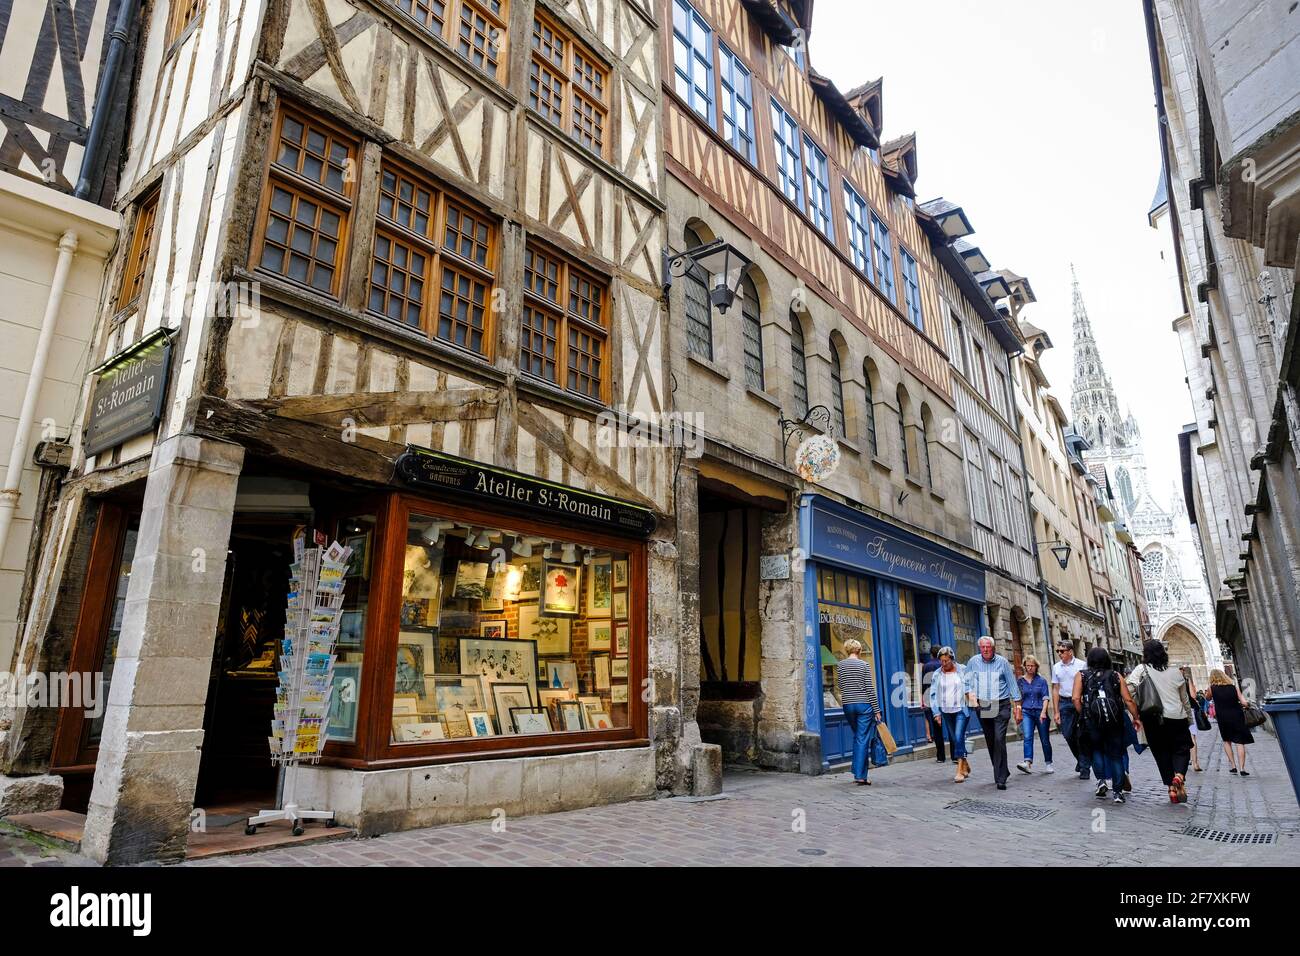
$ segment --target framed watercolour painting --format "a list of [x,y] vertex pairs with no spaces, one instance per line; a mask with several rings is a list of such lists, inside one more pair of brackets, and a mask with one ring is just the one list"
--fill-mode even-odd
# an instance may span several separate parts
[[626,588],[628,585],[628,562],[625,558],[613,561],[612,574],[612,584],[614,588]]
[[546,711],[541,708],[534,707],[532,708],[512,708],[510,716],[516,734],[523,734],[551,733],[551,723]]
[[540,685],[546,689],[567,689],[575,693],[579,690],[578,681],[577,666],[575,662],[566,660],[549,660],[544,662],[548,672]]
[[580,566],[547,562],[544,566],[542,609],[546,615],[578,616]]
[[588,625],[588,645],[590,650],[610,650],[612,645],[612,623],[608,621],[590,621]]
[[[478,637],[480,638],[460,638],[460,664],[462,674],[471,674],[480,677],[490,699],[492,686],[497,682],[532,684],[537,671],[536,646],[532,641]],[[475,710],[487,710],[493,706],[489,700]]]
[[615,627],[615,636],[614,653],[619,656],[627,656],[630,648],[629,627],[625,624]]
[[592,618],[610,618],[612,603],[612,561],[609,556],[594,558],[587,567],[587,617]]
[[483,737],[495,735],[492,717],[485,711],[475,711],[467,714],[472,737]]
[[563,731],[578,731],[587,729],[585,724],[582,705],[579,701],[573,700],[569,701],[558,701],[556,705],[558,710],[559,718],[559,729]]
[[492,701],[502,734],[511,734],[515,731],[509,715],[515,709],[530,709],[536,704],[535,688],[526,683],[515,683],[499,682],[493,684],[491,688]]
[[480,637],[499,639],[506,639],[508,636],[507,620],[503,620],[481,621],[479,629]]
[[626,619],[628,615],[627,595],[627,591],[615,591],[613,594],[613,616],[618,619]]
[[610,686],[610,656],[606,654],[592,654],[594,689],[598,691],[609,690]]
[[628,666],[629,662],[626,657],[616,657],[611,660],[610,665],[610,674],[613,679],[621,679],[626,680],[628,677]]
[[537,604],[524,604],[519,606],[519,639],[534,641],[537,647],[537,654],[541,656],[556,655],[568,655],[570,647],[570,620],[567,618],[540,616]]
[[615,704],[626,704],[629,699],[628,685],[624,683],[622,684],[613,684],[610,689],[611,695],[611,702]]
[[614,725],[607,713],[599,711],[588,711],[586,714],[588,728],[596,730],[605,730],[614,729]]

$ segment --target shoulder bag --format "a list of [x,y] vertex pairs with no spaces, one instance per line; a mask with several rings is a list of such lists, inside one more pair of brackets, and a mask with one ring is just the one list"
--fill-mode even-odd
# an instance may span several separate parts
[[1158,689],[1154,683],[1150,669],[1144,667],[1141,681],[1138,686],[1135,703],[1142,721],[1158,724],[1163,721],[1163,704]]
[[1250,728],[1258,727],[1266,722],[1267,718],[1265,713],[1256,703],[1247,701],[1243,709],[1246,726]]

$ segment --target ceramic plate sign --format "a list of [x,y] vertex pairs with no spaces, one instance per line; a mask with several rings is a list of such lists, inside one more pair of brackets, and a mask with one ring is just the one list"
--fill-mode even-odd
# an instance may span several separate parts
[[505,470],[488,468],[475,462],[409,446],[397,461],[397,473],[407,484],[424,489],[434,489],[466,496],[508,507],[518,512],[575,523],[610,532],[646,537],[653,532],[656,522],[655,514],[646,508],[616,499],[537,479]]
[[111,359],[92,373],[95,379],[90,406],[90,416],[85,435],[84,452],[88,457],[112,448],[134,436],[151,431],[157,426],[166,391],[171,345],[167,330],[160,330]]

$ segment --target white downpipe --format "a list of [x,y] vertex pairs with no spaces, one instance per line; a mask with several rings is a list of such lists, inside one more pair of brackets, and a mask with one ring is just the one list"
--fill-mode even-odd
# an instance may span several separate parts
[[18,506],[21,479],[28,448],[28,437],[32,427],[36,405],[43,382],[50,349],[73,256],[78,246],[78,237],[75,231],[69,230],[64,232],[58,243],[59,251],[33,362],[21,409],[16,433],[0,495],[0,557],[4,552],[10,527]]

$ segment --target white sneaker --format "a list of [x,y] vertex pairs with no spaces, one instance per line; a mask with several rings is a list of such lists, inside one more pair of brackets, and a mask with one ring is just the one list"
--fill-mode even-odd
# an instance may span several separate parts
[[1016,769],[1026,774],[1032,773],[1031,764],[1027,761],[1022,761],[1016,765]]
[[1053,774],[1054,770],[1053,766],[1050,762],[1045,764],[1044,768],[1044,772],[1048,774]]

